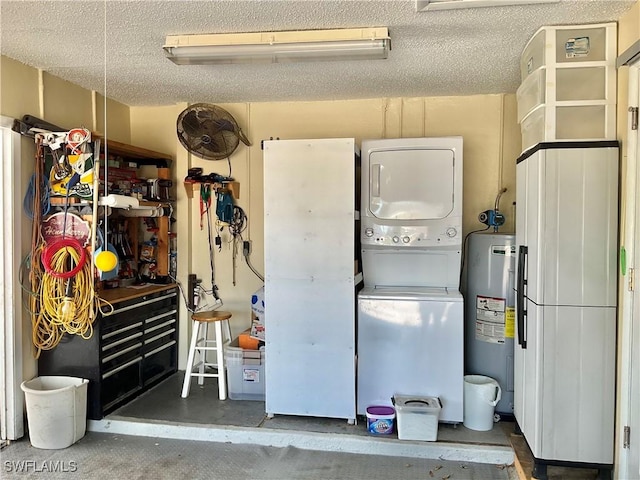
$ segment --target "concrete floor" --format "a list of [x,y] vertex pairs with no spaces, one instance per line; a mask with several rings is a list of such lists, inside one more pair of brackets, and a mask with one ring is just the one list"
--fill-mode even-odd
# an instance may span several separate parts
[[513,480],[513,470],[501,465],[479,464],[472,463],[344,453],[340,452],[320,452],[289,447],[281,448],[128,436],[116,434],[88,432],[86,436],[70,447],[62,450],[41,450],[33,448],[26,439],[12,443],[0,452],[3,479],[107,479],[125,478],[129,480],[145,479],[234,480],[324,480],[387,480],[391,479],[416,480]]
[[514,424],[500,421],[490,432],[476,432],[459,425],[439,424],[438,442],[426,442],[398,440],[397,435],[375,436],[368,434],[364,417],[355,425],[348,425],[345,419],[335,419],[279,415],[271,419],[266,418],[264,401],[219,400],[216,379],[207,379],[202,387],[193,379],[189,397],[183,400],[180,396],[184,372],[179,372],[159,385],[100,421],[90,421],[88,427],[91,431],[122,434],[243,444],[254,444],[272,447],[291,447],[320,451],[337,451],[350,453],[470,462],[509,466],[515,460],[509,437]]
[[27,439],[12,443],[1,451],[2,478],[65,478],[77,472],[80,478],[95,479],[124,477],[128,479],[167,478],[244,480],[249,479],[373,479],[512,480],[519,478],[513,465],[514,453],[508,440],[514,424],[500,421],[490,432],[475,432],[464,427],[440,424],[437,442],[400,441],[396,436],[373,436],[367,433],[365,419],[359,419],[358,425],[348,425],[346,420],[278,415],[271,419],[266,419],[263,401],[219,401],[215,379],[207,379],[204,386],[198,386],[194,379],[188,399],[180,398],[183,372],[179,372],[151,390],[100,421],[88,421],[88,434],[70,448],[59,450],[41,450],[31,447]]

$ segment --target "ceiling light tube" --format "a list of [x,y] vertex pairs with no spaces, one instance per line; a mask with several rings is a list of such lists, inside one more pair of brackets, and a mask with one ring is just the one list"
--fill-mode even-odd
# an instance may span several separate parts
[[390,48],[390,40],[387,28],[363,28],[359,29],[325,30],[285,32],[273,32],[238,34],[224,34],[168,36],[164,47],[167,57],[177,65],[199,64],[208,65],[242,63],[276,63],[317,61],[387,59]]
[[485,7],[499,7],[520,6],[532,4],[555,3],[559,3],[561,0],[416,0],[416,12],[420,12],[438,10],[444,10],[461,9]]

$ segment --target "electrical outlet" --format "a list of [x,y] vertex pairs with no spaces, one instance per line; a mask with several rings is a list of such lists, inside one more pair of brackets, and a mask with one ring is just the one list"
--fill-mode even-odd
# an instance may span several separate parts
[[247,240],[243,241],[243,254],[245,257],[250,255],[251,251],[251,242],[250,240]]

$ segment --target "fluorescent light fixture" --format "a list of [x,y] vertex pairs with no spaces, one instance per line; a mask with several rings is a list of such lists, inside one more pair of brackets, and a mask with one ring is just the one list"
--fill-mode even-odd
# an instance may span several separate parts
[[416,11],[418,12],[436,10],[445,10],[484,7],[494,7],[517,6],[530,4],[553,3],[559,3],[560,0],[416,0]]
[[276,63],[343,60],[362,60],[387,59],[390,48],[390,38],[386,27],[375,28],[266,32],[229,34],[183,35],[167,36],[164,48],[167,57],[178,65],[201,64],[208,65],[246,63]]

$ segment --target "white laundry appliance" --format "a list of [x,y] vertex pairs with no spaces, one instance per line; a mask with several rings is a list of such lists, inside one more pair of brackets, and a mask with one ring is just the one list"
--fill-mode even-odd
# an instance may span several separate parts
[[462,239],[462,137],[457,137],[365,140],[361,147],[362,163],[361,231],[362,261],[365,287],[358,293],[358,345],[357,414],[365,414],[367,406],[391,404],[393,394],[440,397],[443,407],[439,420],[454,423],[463,422],[463,392],[464,308],[459,286]]

